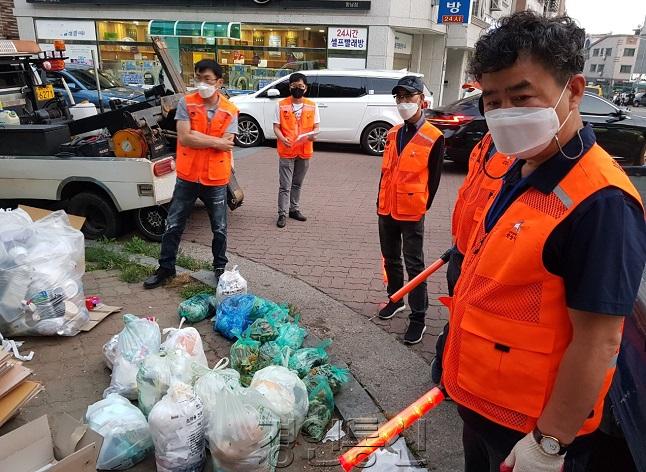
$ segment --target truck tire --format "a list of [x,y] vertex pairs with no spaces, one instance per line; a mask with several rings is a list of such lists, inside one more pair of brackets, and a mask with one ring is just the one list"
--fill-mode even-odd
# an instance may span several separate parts
[[82,192],[75,195],[70,199],[68,207],[69,213],[75,215],[86,217],[82,230],[87,239],[114,238],[119,235],[121,223],[119,214],[113,204],[107,198],[96,193],[88,192]]
[[161,242],[166,226],[166,220],[168,213],[168,207],[164,205],[162,206],[155,206],[138,209],[134,211],[134,222],[139,233],[145,238],[151,241],[157,242]]

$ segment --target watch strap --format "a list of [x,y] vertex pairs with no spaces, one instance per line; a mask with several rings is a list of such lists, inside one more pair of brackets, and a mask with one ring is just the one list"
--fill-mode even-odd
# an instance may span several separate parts
[[569,444],[564,444],[559,440],[553,436],[544,435],[536,426],[532,432],[533,437],[537,444],[541,447],[541,442],[544,437],[548,437],[554,440],[559,444],[560,448],[557,455],[563,455],[568,451]]

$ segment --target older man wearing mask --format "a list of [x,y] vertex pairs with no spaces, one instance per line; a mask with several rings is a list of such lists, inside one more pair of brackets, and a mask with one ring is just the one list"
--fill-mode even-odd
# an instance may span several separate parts
[[481,85],[485,117],[497,150],[516,159],[480,218],[470,240],[452,302],[449,334],[444,353],[442,381],[464,420],[463,437],[466,471],[561,472],[584,471],[592,449],[591,435],[599,426],[605,397],[614,373],[624,317],[631,313],[646,258],[646,226],[641,198],[623,171],[597,143],[591,127],[583,123],[578,109],[586,85],[583,73],[585,32],[568,17],[546,18],[528,11],[500,19],[499,26],[479,39],[469,70]]

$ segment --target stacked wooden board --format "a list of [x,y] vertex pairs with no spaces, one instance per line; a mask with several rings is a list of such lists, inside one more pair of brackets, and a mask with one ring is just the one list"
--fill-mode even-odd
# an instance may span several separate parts
[[0,426],[4,425],[7,421],[16,415],[18,411],[37,395],[43,388],[41,384],[33,381],[27,380],[32,374],[31,370],[23,366],[22,362],[15,360],[10,353],[0,350]]

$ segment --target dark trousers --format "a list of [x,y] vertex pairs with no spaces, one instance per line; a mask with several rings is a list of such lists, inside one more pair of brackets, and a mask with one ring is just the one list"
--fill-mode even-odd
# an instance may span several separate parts
[[[418,222],[395,221],[391,216],[383,216],[379,215],[379,231],[381,250],[384,259],[386,272],[388,279],[387,293],[391,295],[404,286],[404,274],[401,256],[403,251],[404,260],[409,281],[424,270],[423,238],[424,234],[424,217]],[[428,306],[427,285],[425,280],[409,293],[408,300],[411,310],[410,321],[424,322]]]
[[187,221],[198,197],[205,205],[209,215],[213,237],[212,243],[213,263],[214,268],[224,268],[228,261],[226,256],[227,220],[227,206],[226,202],[227,186],[206,186],[198,183],[186,181],[178,178],[176,184],[166,223],[166,230],[162,238],[161,251],[159,262],[161,268],[174,269],[180,241]]
[[[505,428],[486,419],[463,407],[457,408],[464,421],[463,430],[463,444],[465,459],[465,472],[499,472],[499,466],[504,461],[518,441],[524,437],[525,433]],[[564,472],[586,472],[594,446],[594,435],[588,435],[577,438],[569,447],[565,460]]]

